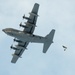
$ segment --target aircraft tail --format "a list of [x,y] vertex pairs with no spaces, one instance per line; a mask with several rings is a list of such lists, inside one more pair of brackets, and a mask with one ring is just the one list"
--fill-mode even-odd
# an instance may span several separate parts
[[53,42],[53,39],[55,31],[53,28],[52,30],[49,34],[45,36],[46,39],[44,43],[43,49],[43,53],[46,53],[49,47]]

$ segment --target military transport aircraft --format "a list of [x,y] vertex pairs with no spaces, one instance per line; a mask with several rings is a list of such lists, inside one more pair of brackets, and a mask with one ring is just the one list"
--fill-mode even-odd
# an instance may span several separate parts
[[15,47],[11,46],[10,48],[16,51],[15,52],[13,55],[13,57],[11,61],[12,63],[16,63],[16,62],[18,59],[18,57],[19,59],[25,50],[26,48],[27,50],[27,47],[29,43],[29,42],[38,43],[44,43],[43,49],[43,53],[46,53],[49,47],[53,42],[53,39],[55,31],[53,28],[50,33],[44,37],[36,35],[33,34],[34,30],[36,26],[36,23],[38,15],[39,4],[37,3],[35,3],[33,8],[31,12],[30,11],[30,16],[29,17],[25,17],[25,16],[24,14],[23,19],[26,19],[27,21],[25,24],[27,25],[23,25],[21,24],[19,25],[25,29],[22,31],[15,29],[11,28],[7,28],[2,30],[4,32],[8,35],[16,38],[13,40],[18,43]]

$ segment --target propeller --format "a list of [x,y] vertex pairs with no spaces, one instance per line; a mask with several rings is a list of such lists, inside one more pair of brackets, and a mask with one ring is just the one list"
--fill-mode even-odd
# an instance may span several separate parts
[[18,25],[21,27],[22,26],[22,22]]
[[13,43],[10,47],[10,51],[13,47]]
[[25,15],[24,13],[23,19],[25,19]]
[[13,44],[15,42],[16,38],[14,38],[13,40]]
[[15,43],[16,39],[16,38],[14,38],[13,40]]
[[22,21],[19,25],[19,29],[22,25]]

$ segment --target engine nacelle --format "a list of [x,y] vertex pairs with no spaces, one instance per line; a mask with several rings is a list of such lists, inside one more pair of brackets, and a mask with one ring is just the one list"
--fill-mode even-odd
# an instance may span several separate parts
[[10,46],[10,48],[16,50],[20,50],[16,48],[17,47]]
[[31,19],[27,17],[26,18],[24,14],[23,19],[31,20]]
[[20,43],[22,43],[22,41],[15,39],[13,40]]
[[22,24],[21,22],[19,26],[21,27],[28,28],[27,26],[23,25]]

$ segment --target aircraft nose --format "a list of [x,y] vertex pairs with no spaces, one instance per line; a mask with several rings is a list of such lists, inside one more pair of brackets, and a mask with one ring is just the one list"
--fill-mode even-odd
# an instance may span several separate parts
[[6,29],[1,30],[5,33],[8,33],[8,30]]
[[1,30],[4,32],[5,32],[5,29]]

